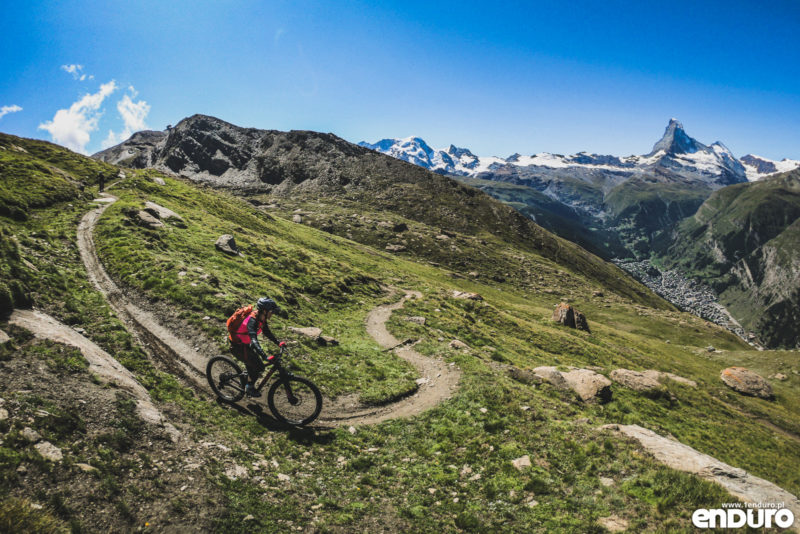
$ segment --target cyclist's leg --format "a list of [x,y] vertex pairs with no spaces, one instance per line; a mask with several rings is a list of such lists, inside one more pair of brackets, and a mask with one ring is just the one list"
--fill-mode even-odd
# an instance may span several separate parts
[[255,386],[257,380],[263,372],[265,368],[265,365],[259,356],[249,349],[247,345],[242,345],[244,361],[248,374],[248,380],[251,385]]

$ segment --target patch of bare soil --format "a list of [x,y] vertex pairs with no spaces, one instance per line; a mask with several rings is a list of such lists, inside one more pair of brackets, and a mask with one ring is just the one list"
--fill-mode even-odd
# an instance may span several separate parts
[[[19,457],[6,457],[0,466],[2,493],[11,497],[27,498],[84,532],[130,532],[149,524],[147,531],[210,531],[215,518],[223,514],[224,497],[208,478],[209,466],[225,460],[225,451],[198,446],[185,436],[175,443],[166,428],[143,421],[135,407],[137,398],[128,386],[98,381],[92,374],[97,368],[64,370],[51,366],[38,348],[50,342],[16,336],[16,348],[1,363],[0,402],[8,417],[0,422],[0,446],[13,450]],[[45,442],[50,442],[62,452],[62,460],[46,460],[35,451]],[[47,348],[51,352],[75,350],[57,343]],[[17,334],[24,330],[11,326]]]

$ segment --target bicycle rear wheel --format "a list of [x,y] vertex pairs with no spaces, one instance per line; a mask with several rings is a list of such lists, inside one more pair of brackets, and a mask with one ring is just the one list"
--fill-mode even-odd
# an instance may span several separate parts
[[219,398],[227,402],[236,402],[242,398],[245,392],[244,385],[243,373],[239,366],[232,360],[225,356],[215,356],[207,363],[206,375],[209,383],[212,389]]
[[300,377],[290,376],[276,382],[271,386],[267,397],[269,408],[278,420],[291,425],[302,426],[310,423],[317,418],[322,408],[322,396],[317,386],[307,379]]

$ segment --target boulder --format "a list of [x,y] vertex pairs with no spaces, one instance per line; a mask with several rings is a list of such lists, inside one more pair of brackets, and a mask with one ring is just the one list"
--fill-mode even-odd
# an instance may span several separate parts
[[678,383],[691,387],[696,388],[698,384],[694,381],[672,373],[659,371],[655,370],[647,370],[642,372],[646,376],[662,382],[667,379],[671,380]]
[[513,366],[508,366],[507,372],[510,377],[518,382],[529,385],[534,385],[542,383],[542,379],[529,369],[523,369]]
[[406,250],[406,246],[398,244],[390,244],[386,245],[385,250],[391,252],[402,252]]
[[0,330],[0,345],[4,344],[10,340],[10,337],[4,331]]
[[658,379],[651,374],[649,375],[644,372],[634,371],[626,369],[616,369],[610,373],[610,378],[624,386],[637,391],[644,391],[660,387],[660,383]]
[[464,349],[469,349],[470,347],[465,343],[459,340],[453,340],[449,343],[449,347],[453,349],[459,350]]
[[561,373],[568,385],[579,397],[582,401],[586,402],[591,400],[598,399],[603,402],[608,402],[611,398],[611,381],[606,377],[588,369],[576,369],[565,373]]
[[543,366],[532,369],[535,376],[559,389],[565,390],[569,388],[569,387],[561,372],[555,367],[547,366]]
[[236,244],[234,236],[226,234],[219,237],[216,242],[215,245],[217,249],[225,253],[232,255],[241,255]]
[[299,334],[312,339],[316,340],[320,337],[322,333],[322,329],[315,327],[307,327],[303,328],[289,327],[289,330],[295,334]]
[[298,223],[302,223],[303,221],[303,219],[301,215],[299,214],[295,214],[292,218],[293,222]]
[[426,323],[426,318],[421,316],[408,316],[410,317],[406,317],[406,320],[413,323],[424,326]]
[[0,408],[0,421],[2,421],[8,419],[9,415],[9,412],[4,408]]
[[459,299],[465,299],[469,300],[482,301],[483,297],[477,293],[469,292],[463,292],[455,290],[451,293],[453,297]]
[[183,218],[173,211],[169,209],[150,201],[146,201],[144,211],[149,213],[158,219],[165,220],[170,219],[174,219],[183,222]]
[[743,394],[757,397],[765,399],[769,399],[773,397],[773,392],[770,384],[762,377],[749,369],[742,367],[732,367],[722,370],[720,378],[724,383],[733,389]]
[[584,314],[575,309],[570,305],[562,301],[556,308],[553,313],[552,320],[565,326],[590,332],[588,322]]
[[44,441],[36,444],[34,447],[39,453],[42,457],[49,461],[58,462],[63,459],[63,455],[61,450],[57,447],[48,441]]
[[154,229],[159,228],[164,226],[162,222],[157,218],[150,213],[141,209],[137,214],[139,221],[145,226],[149,228]]
[[553,313],[552,320],[568,327],[575,328],[575,320],[573,307],[563,302],[558,304]]

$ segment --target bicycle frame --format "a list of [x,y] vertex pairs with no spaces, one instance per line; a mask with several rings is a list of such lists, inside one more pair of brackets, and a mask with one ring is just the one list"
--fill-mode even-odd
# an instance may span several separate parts
[[[281,363],[283,358],[284,354],[288,352],[285,347],[281,347],[280,353],[274,357],[274,361],[271,365],[273,366],[256,387],[256,391],[261,391],[268,381],[275,373],[277,371],[281,378],[294,376],[291,372],[285,369]],[[289,391],[290,395],[291,391]]]

